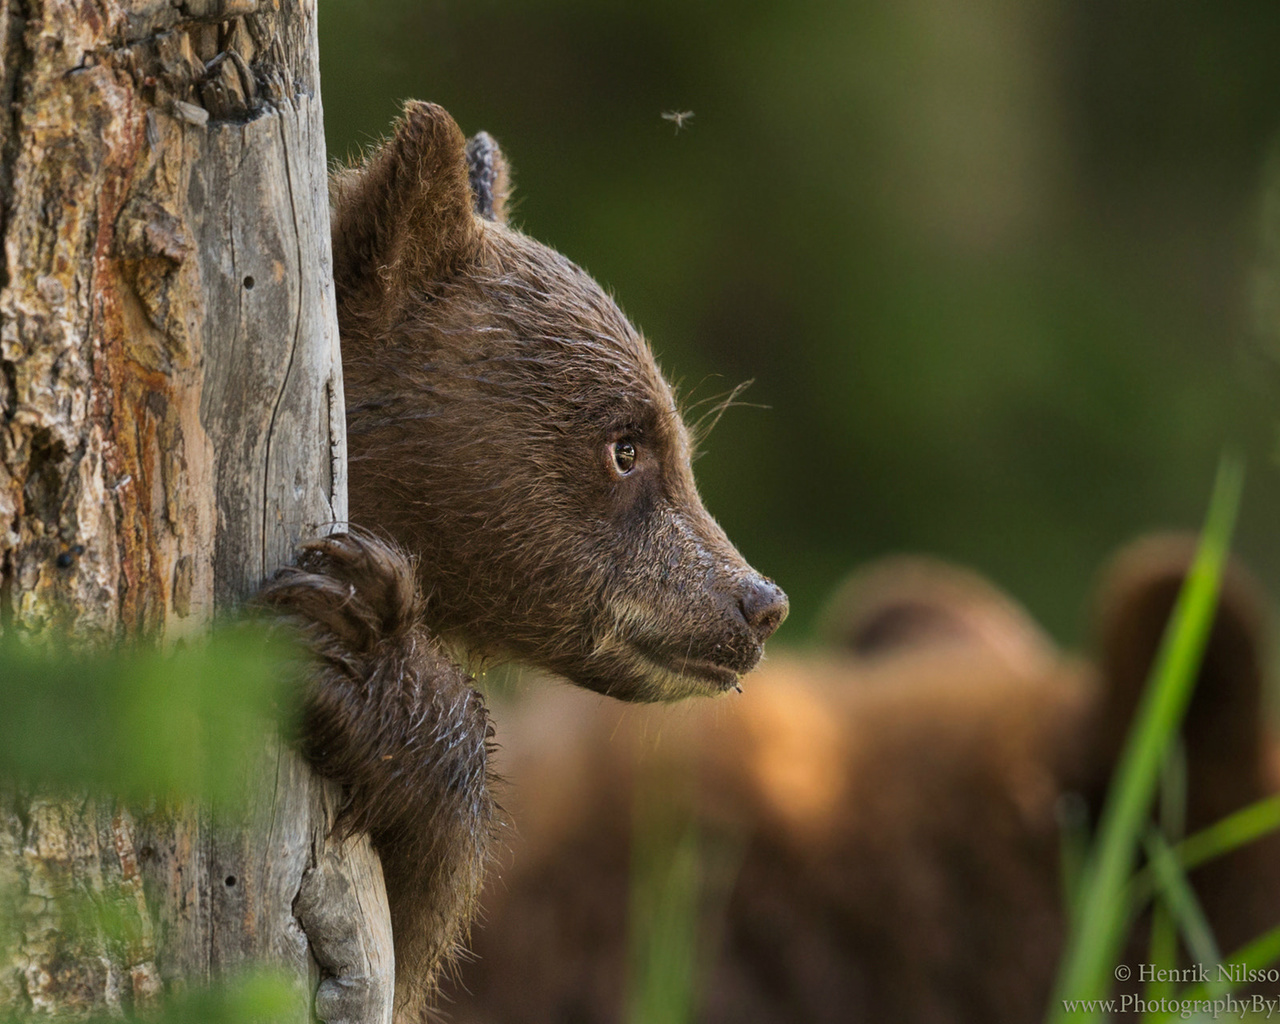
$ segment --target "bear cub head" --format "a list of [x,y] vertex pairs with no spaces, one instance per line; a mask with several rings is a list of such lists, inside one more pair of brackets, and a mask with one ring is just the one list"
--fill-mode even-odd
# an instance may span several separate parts
[[467,142],[452,118],[436,105],[410,101],[391,138],[360,165],[339,173],[334,183],[334,267],[347,399],[351,515],[354,522],[376,523],[417,555],[427,603],[426,621],[440,637],[476,655],[537,664],[590,689],[629,700],[649,701],[723,692],[754,666],[789,608],[783,591],[748,565],[702,505],[691,473],[691,438],[646,342],[602,288],[577,265],[506,224],[508,169],[494,141],[483,133]]

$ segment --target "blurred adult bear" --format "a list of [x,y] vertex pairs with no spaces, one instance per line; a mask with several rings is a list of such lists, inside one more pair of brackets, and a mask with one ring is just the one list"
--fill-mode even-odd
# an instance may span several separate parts
[[[483,927],[453,997],[457,1024],[562,1020],[596,1024],[623,1020],[629,968],[637,964],[630,892],[634,799],[651,825],[657,800],[684,800],[702,848],[700,934],[705,950],[696,1020],[708,1022],[1028,1022],[1043,1019],[1064,937],[1063,855],[1094,819],[1192,549],[1186,538],[1143,541],[1123,554],[1106,574],[1099,595],[1094,659],[1065,657],[1015,604],[977,576],[927,559],[895,559],[858,575],[833,603],[829,656],[771,661],[734,706],[680,708],[656,713],[616,709],[561,693],[555,706],[540,697],[507,716],[502,769],[512,783],[511,808],[521,827],[508,868],[486,892]],[[1184,732],[1187,774],[1186,828],[1194,831],[1280,788],[1276,746],[1264,726],[1265,606],[1256,587],[1237,565],[1229,573]],[[1272,836],[1192,872],[1191,878],[1225,954],[1280,922],[1280,840]],[[1127,963],[1150,959],[1137,932]],[[670,815],[656,821],[678,840]]]

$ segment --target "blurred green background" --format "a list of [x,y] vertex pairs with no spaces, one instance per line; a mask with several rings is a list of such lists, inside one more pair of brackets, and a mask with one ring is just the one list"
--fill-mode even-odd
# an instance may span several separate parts
[[[1280,592],[1274,348],[1260,340],[1254,299],[1263,168],[1280,119],[1280,4],[1192,0],[1106,4],[1041,0],[737,3],[675,2],[320,0],[322,82],[330,154],[345,158],[384,132],[406,96],[442,102],[469,134],[485,128],[498,138],[516,168],[515,223],[574,258],[615,291],[691,404],[754,378],[743,400],[768,407],[731,409],[708,440],[697,470],[706,502],[747,557],[789,590],[794,608],[781,641],[805,643],[829,590],[854,563],[891,550],[927,550],[977,567],[1017,596],[1064,641],[1084,639],[1086,598],[1100,564],[1117,545],[1149,528],[1200,526],[1219,450],[1233,442],[1250,464],[1237,545],[1274,592]],[[696,114],[681,132],[660,115],[675,109]]]

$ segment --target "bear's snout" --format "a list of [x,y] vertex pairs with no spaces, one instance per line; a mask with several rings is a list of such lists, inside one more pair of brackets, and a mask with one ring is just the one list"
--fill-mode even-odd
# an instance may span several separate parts
[[757,574],[742,581],[737,598],[737,608],[743,619],[757,641],[762,644],[774,633],[788,614],[789,604],[787,596],[773,581]]

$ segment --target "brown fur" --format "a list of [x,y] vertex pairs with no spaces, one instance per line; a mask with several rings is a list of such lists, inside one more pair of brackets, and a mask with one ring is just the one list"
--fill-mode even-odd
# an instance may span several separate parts
[[[472,214],[471,180],[480,180],[459,129],[438,106],[410,104],[395,137],[360,169],[338,179],[335,204],[334,255],[348,404],[352,520],[377,525],[416,554],[428,596],[427,621],[439,636],[472,652],[539,664],[592,689],[633,701],[723,692],[758,661],[763,642],[786,613],[785,596],[746,564],[702,506],[691,473],[689,439],[672,395],[643,339],[596,282],[564,257],[504,224]],[[610,469],[611,445],[632,442],[638,452],[634,471],[620,478]]]
[[496,827],[496,813],[487,782],[489,725],[487,712],[469,677],[443,655],[422,624],[422,604],[410,562],[402,553],[363,534],[337,535],[307,544],[298,566],[280,571],[260,597],[308,624],[308,637],[320,663],[303,708],[303,750],[322,774],[347,784],[348,800],[338,824],[339,835],[368,831],[381,859],[391,911],[397,974],[397,1018],[408,1022],[422,1018],[438,966],[457,950],[473,912]]
[[[825,658],[770,662],[747,699],[732,706],[646,712],[615,710],[565,693],[508,715],[503,754],[520,832],[509,870],[487,890],[475,961],[464,969],[452,1014],[459,1024],[561,1020],[592,1024],[622,1020],[627,984],[631,871],[634,803],[687,801],[703,849],[701,936],[716,951],[702,967],[702,1003],[695,1019],[707,1022],[1027,1022],[1043,1018],[1063,937],[1060,821],[1078,806],[1093,819],[1169,607],[1169,596],[1187,566],[1188,544],[1167,539],[1142,545],[1124,557],[1103,587],[1099,659],[1095,666],[1058,654],[1022,610],[982,581],[935,563],[898,561],[861,576],[841,597],[838,638],[879,638]],[[1262,602],[1237,568],[1229,578],[1184,735],[1190,784],[1187,829],[1194,830],[1280,787],[1275,744],[1261,729]],[[1271,837],[1197,871],[1191,876],[1224,951],[1237,948],[1280,920],[1280,839]],[[1148,959],[1139,939],[1126,956],[1131,965]]]
[[392,137],[364,162],[337,174],[332,184],[334,273],[347,393],[351,520],[393,538],[391,545],[359,532],[310,544],[300,566],[276,577],[263,599],[302,619],[323,666],[306,708],[308,751],[319,770],[348,784],[351,799],[341,827],[369,831],[383,860],[395,932],[398,1022],[417,1021],[426,1013],[439,967],[459,940],[472,914],[495,821],[487,774],[488,721],[481,699],[453,658],[515,659],[550,670],[602,693],[639,702],[725,692],[756,664],[766,640],[787,613],[786,595],[747,565],[702,506],[690,470],[690,442],[672,395],[643,339],[599,286],[578,266],[505,224],[509,175],[497,145],[484,133],[467,143],[449,115],[436,105],[410,102]]

